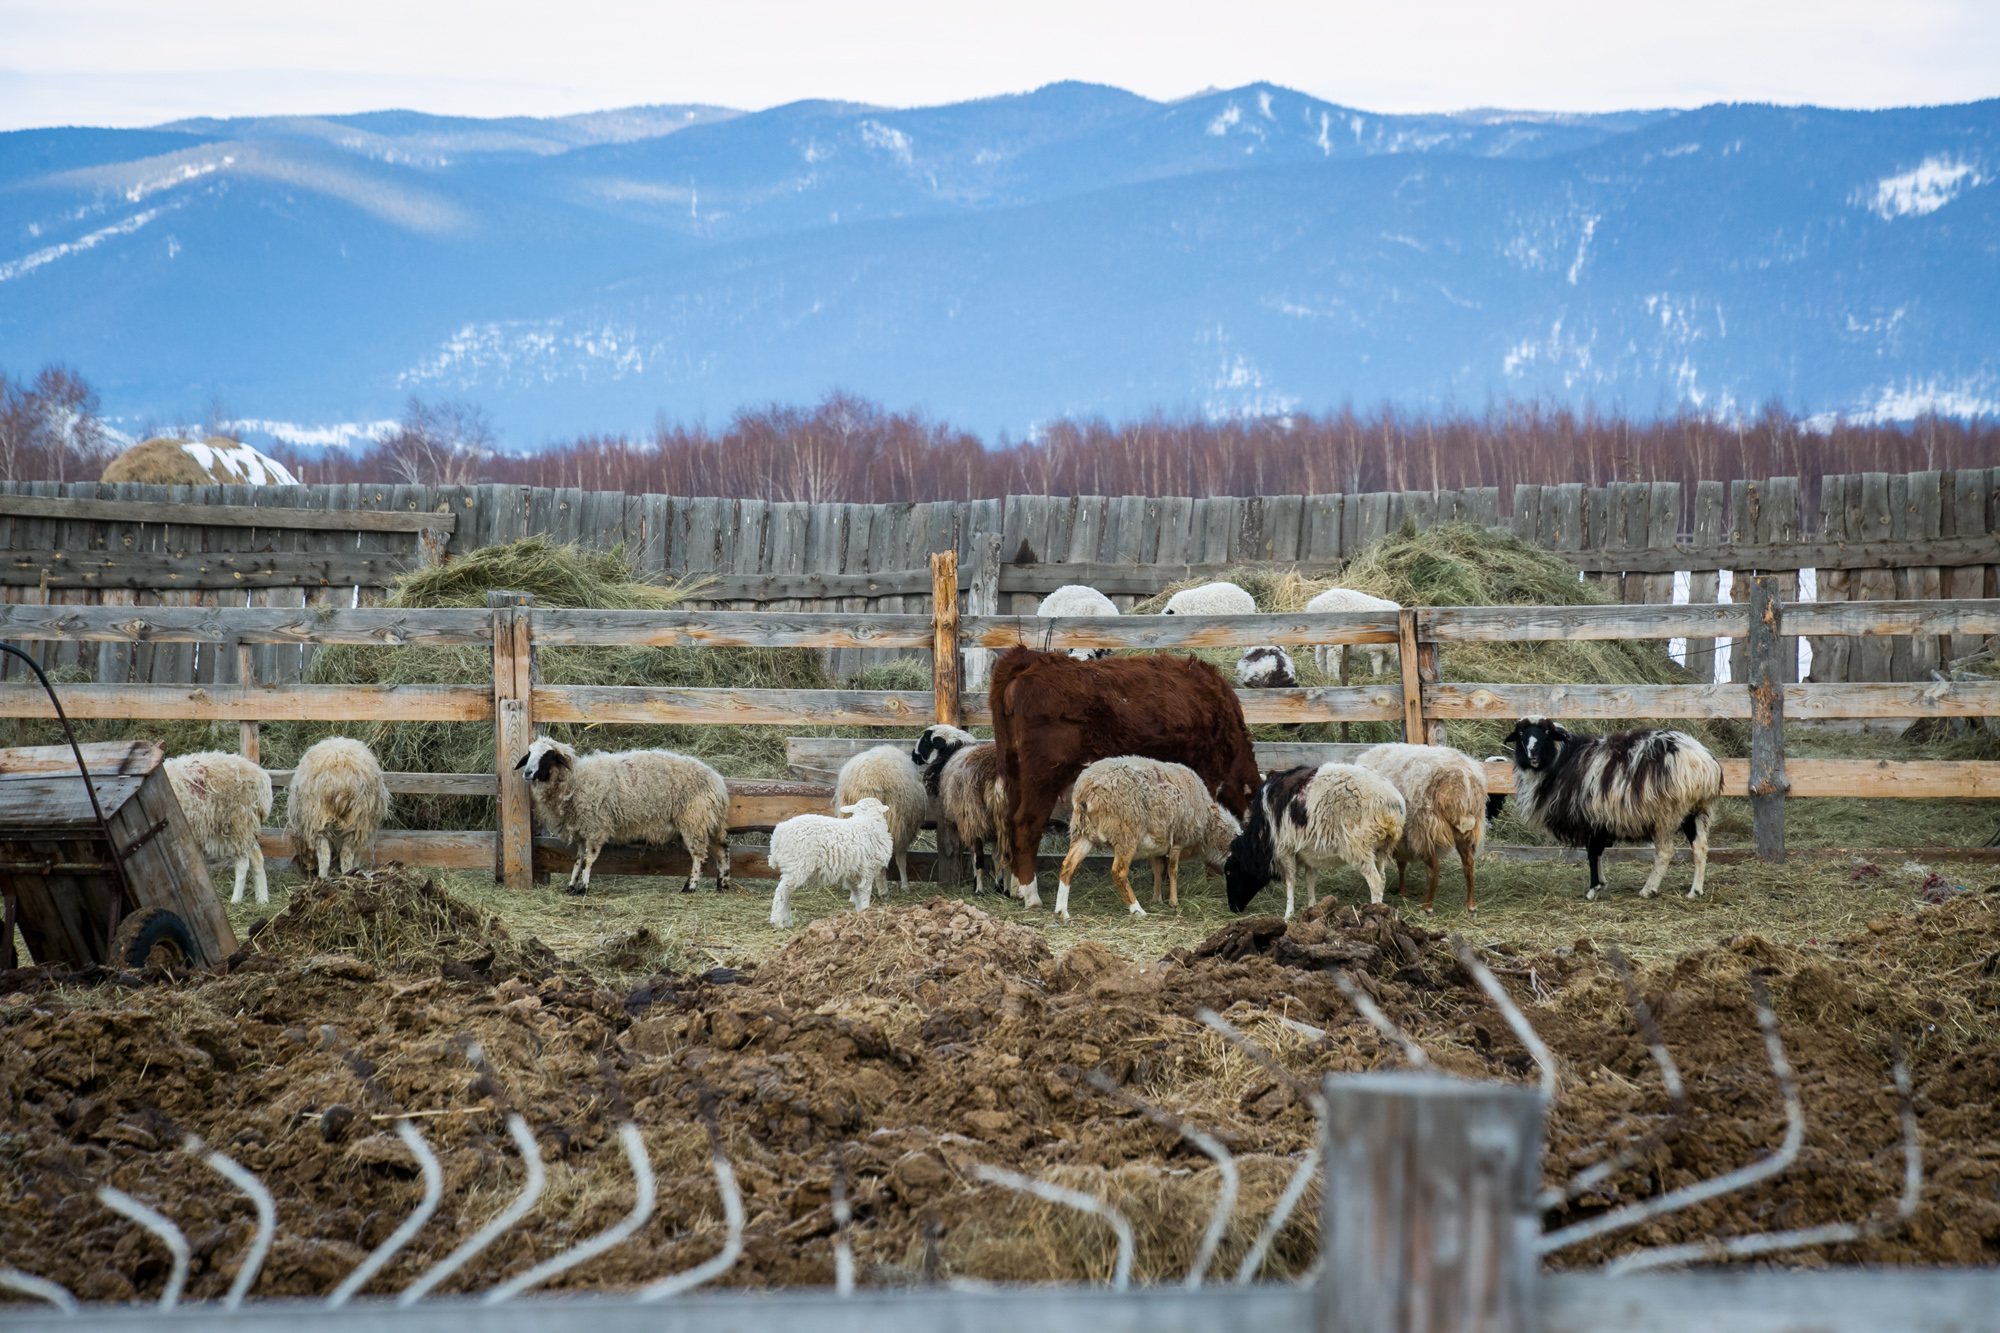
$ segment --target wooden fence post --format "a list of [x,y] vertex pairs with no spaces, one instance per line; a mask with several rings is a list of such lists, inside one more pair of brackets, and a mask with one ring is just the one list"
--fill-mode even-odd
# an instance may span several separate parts
[[1391,1072],[1327,1077],[1323,1085],[1326,1102],[1322,1228],[1323,1269],[1315,1295],[1316,1333],[1427,1333],[1473,1329],[1497,1333],[1524,1333],[1536,1324],[1535,1282],[1539,1264],[1533,1244],[1541,1226],[1535,1202],[1541,1172],[1543,1107],[1537,1089],[1519,1084],[1464,1080],[1426,1073]]
[[[1422,654],[1417,638],[1417,611],[1413,608],[1402,608],[1398,613],[1399,653],[1399,669],[1403,695],[1405,742],[1413,744],[1429,744],[1423,717]],[[1355,646],[1349,644],[1348,651],[1352,655]]]
[[[995,616],[1000,614],[1001,533],[987,532],[979,535],[976,543],[968,596],[969,613],[976,616]],[[968,691],[984,691],[989,684],[995,656],[991,649],[969,648],[964,651],[963,687]]]
[[930,556],[933,583],[934,721],[956,726],[961,722],[960,689],[959,614],[957,555],[955,551],[942,551]]
[[498,828],[495,846],[495,878],[511,889],[526,890],[533,882],[533,831],[530,798],[526,784],[513,765],[533,740],[532,694],[534,670],[531,625],[532,594],[489,591],[487,602],[493,616],[493,689],[494,693]]
[[[240,723],[240,754],[253,763],[261,762],[261,748],[260,723],[256,721],[244,721]],[[239,682],[243,687],[257,684],[253,649],[250,645],[238,643],[237,650]]]
[[1755,848],[1759,861],[1776,862],[1785,861],[1785,796],[1789,789],[1784,760],[1784,705],[1781,592],[1779,578],[1765,574],[1751,581],[1747,676],[1751,699],[1751,748],[1749,782]]

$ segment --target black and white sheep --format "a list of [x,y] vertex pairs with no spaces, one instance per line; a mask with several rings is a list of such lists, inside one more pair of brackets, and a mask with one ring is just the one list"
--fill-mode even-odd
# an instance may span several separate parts
[[1521,718],[1504,743],[1514,749],[1516,807],[1521,819],[1564,844],[1588,849],[1591,900],[1605,887],[1600,861],[1603,850],[1618,842],[1652,841],[1655,853],[1653,868],[1639,896],[1652,897],[1658,890],[1672,856],[1672,838],[1677,827],[1691,842],[1694,871],[1688,898],[1702,895],[1710,817],[1723,788],[1721,764],[1693,737],[1681,731],[1640,729],[1580,738],[1545,717]]
[[[1083,585],[1063,585],[1047,595],[1037,608],[1036,615],[1044,618],[1067,617],[1115,617],[1121,614],[1118,607],[1108,596],[1093,588]],[[1094,649],[1070,649],[1068,655],[1078,661],[1109,657],[1113,651],[1108,648]]]
[[1351,764],[1329,763],[1317,767],[1303,766],[1269,774],[1258,789],[1242,832],[1232,843],[1224,871],[1230,910],[1241,913],[1255,895],[1274,878],[1282,876],[1286,886],[1286,919],[1294,915],[1296,872],[1304,869],[1308,907],[1315,901],[1318,868],[1348,863],[1360,870],[1375,904],[1384,901],[1386,867],[1405,827],[1405,801],[1392,784],[1374,773]]
[[[938,798],[940,816],[951,825],[962,848],[972,853],[975,895],[985,893],[985,875],[990,868],[998,879],[998,853],[1007,843],[1008,796],[1005,782],[1000,772],[997,746],[949,724],[934,724],[923,733],[911,754],[930,793]],[[1066,788],[1058,797],[1048,823],[1068,827],[1072,818],[1071,789]],[[1012,897],[1021,897],[1010,877],[1004,880]]]
[[1236,665],[1236,675],[1239,686],[1248,689],[1294,689],[1298,684],[1294,662],[1284,648],[1276,645],[1263,645],[1246,648],[1240,656]]
[[730,888],[727,836],[730,799],[725,779],[703,762],[666,750],[637,750],[579,755],[571,746],[547,738],[536,739],[515,765],[528,783],[535,809],[552,831],[574,845],[578,853],[566,891],[579,895],[587,892],[592,866],[605,845],[619,843],[666,845],[678,837],[691,856],[691,873],[682,892],[694,892],[706,859],[716,864],[718,892]]

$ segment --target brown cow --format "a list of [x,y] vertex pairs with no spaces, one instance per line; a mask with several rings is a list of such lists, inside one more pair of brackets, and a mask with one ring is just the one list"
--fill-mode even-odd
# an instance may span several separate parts
[[1015,894],[1032,906],[1040,905],[1035,883],[1036,855],[1055,800],[1091,762],[1115,756],[1137,755],[1193,768],[1221,804],[1240,819],[1246,816],[1260,777],[1240,702],[1218,669],[1194,657],[1146,656],[1076,662],[1066,654],[1014,647],[1000,658],[993,672],[990,701],[1009,808],[1009,854]]

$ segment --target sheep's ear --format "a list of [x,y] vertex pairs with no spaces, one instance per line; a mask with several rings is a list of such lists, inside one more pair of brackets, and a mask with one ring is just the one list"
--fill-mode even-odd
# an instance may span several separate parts
[[1551,739],[1557,742],[1566,742],[1574,738],[1571,732],[1559,725],[1551,725],[1548,733]]
[[523,769],[527,764],[531,755],[525,752],[522,757],[515,763],[514,768],[517,770]]
[[850,815],[856,812],[858,808],[857,804],[837,807],[838,813],[845,815]]

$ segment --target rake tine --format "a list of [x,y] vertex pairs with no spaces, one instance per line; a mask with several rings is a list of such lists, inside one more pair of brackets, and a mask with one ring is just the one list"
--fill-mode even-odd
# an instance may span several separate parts
[[415,1210],[333,1290],[327,1301],[328,1308],[338,1308],[344,1305],[420,1231],[437,1209],[443,1190],[443,1178],[437,1159],[420,1134],[408,1120],[399,1120],[396,1127],[399,1138],[419,1163],[424,1182],[424,1193]]
[[855,1285],[855,1271],[853,1251],[848,1232],[853,1218],[847,1195],[847,1184],[844,1152],[837,1144],[833,1156],[834,1171],[831,1186],[831,1207],[836,1229],[833,1247],[835,1261],[836,1293],[841,1298],[852,1297]]
[[1768,1058],[1781,1090],[1787,1118],[1787,1133],[1777,1152],[1725,1174],[1650,1199],[1593,1217],[1539,1237],[1535,1251],[1544,1255],[1736,1191],[1783,1172],[1795,1161],[1804,1140],[1805,1120],[1794,1071],[1787,1060],[1769,994],[1762,978],[1752,973],[1751,986]]
[[1554,1103],[1557,1086],[1557,1072],[1554,1058],[1524,1015],[1491,972],[1462,938],[1454,935],[1451,941],[1460,963],[1494,1003],[1515,1035],[1529,1051],[1540,1071],[1540,1091],[1545,1107]]
[[1232,1154],[1215,1138],[1184,1120],[1153,1105],[1120,1086],[1101,1070],[1094,1070],[1088,1080],[1101,1090],[1132,1105],[1158,1124],[1176,1132],[1215,1162],[1223,1180],[1199,1249],[1183,1284],[1188,1290],[1199,1288],[1219,1246],[1226,1226],[1234,1212],[1239,1190],[1239,1175]]
[[[275,1202],[269,1192],[256,1176],[219,1151],[209,1151],[202,1157],[205,1163],[251,1198],[258,1218],[257,1229],[224,1302],[225,1310],[238,1310],[261,1270],[273,1240],[276,1222]],[[203,1145],[199,1137],[189,1134],[182,1145],[191,1154],[202,1155]]]
[[1538,1206],[1547,1211],[1577,1197],[1640,1161],[1676,1130],[1685,1111],[1685,1089],[1676,1064],[1661,1035],[1656,1022],[1634,980],[1629,960],[1614,945],[1607,952],[1623,983],[1635,1020],[1661,1075],[1671,1102],[1668,1118],[1661,1125],[1609,1159],[1581,1171],[1562,1187],[1545,1189],[1538,1198]]
[[714,1119],[710,1117],[706,1121],[712,1149],[712,1164],[725,1213],[727,1232],[724,1247],[718,1254],[689,1270],[669,1277],[641,1289],[634,1298],[641,1303],[668,1298],[712,1280],[732,1267],[742,1253],[745,1212],[733,1168],[724,1150],[721,1137]]
[[1118,1252],[1111,1284],[1113,1291],[1123,1291],[1128,1289],[1135,1248],[1134,1236],[1129,1222],[1117,1208],[1091,1195],[984,1164],[976,1164],[972,1170],[980,1180],[1100,1217],[1112,1228],[1117,1238]]
[[1320,1163],[1320,1150],[1316,1144],[1306,1151],[1274,1209],[1261,1228],[1249,1251],[1240,1265],[1234,1280],[1237,1285],[1248,1285],[1261,1269],[1269,1249],[1299,1203]]
[[55,1306],[64,1314],[74,1316],[78,1311],[78,1304],[72,1294],[58,1283],[13,1269],[0,1267],[0,1287],[43,1300]]
[[482,1298],[482,1304],[492,1305],[503,1302],[522,1291],[530,1289],[607,1250],[623,1241],[649,1218],[655,1205],[655,1180],[638,1126],[628,1121],[619,1125],[619,1137],[635,1179],[636,1195],[633,1209],[626,1217],[595,1237],[579,1243],[488,1291]]
[[509,1132],[523,1160],[527,1178],[522,1191],[508,1207],[398,1295],[397,1305],[412,1305],[456,1272],[534,1208],[544,1188],[545,1174],[539,1147],[525,1119],[517,1113],[510,1113],[506,1119]]
[[190,1261],[190,1249],[184,1236],[176,1225],[162,1214],[112,1186],[101,1186],[95,1195],[102,1204],[144,1228],[162,1242],[172,1254],[173,1263],[169,1278],[158,1305],[163,1310],[175,1308],[185,1284]]
[[1333,972],[1334,982],[1349,1002],[1382,1036],[1398,1045],[1402,1051],[1405,1059],[1412,1067],[1420,1069],[1429,1067],[1431,1063],[1420,1045],[1386,1014],[1358,984],[1348,972],[1343,969]]

